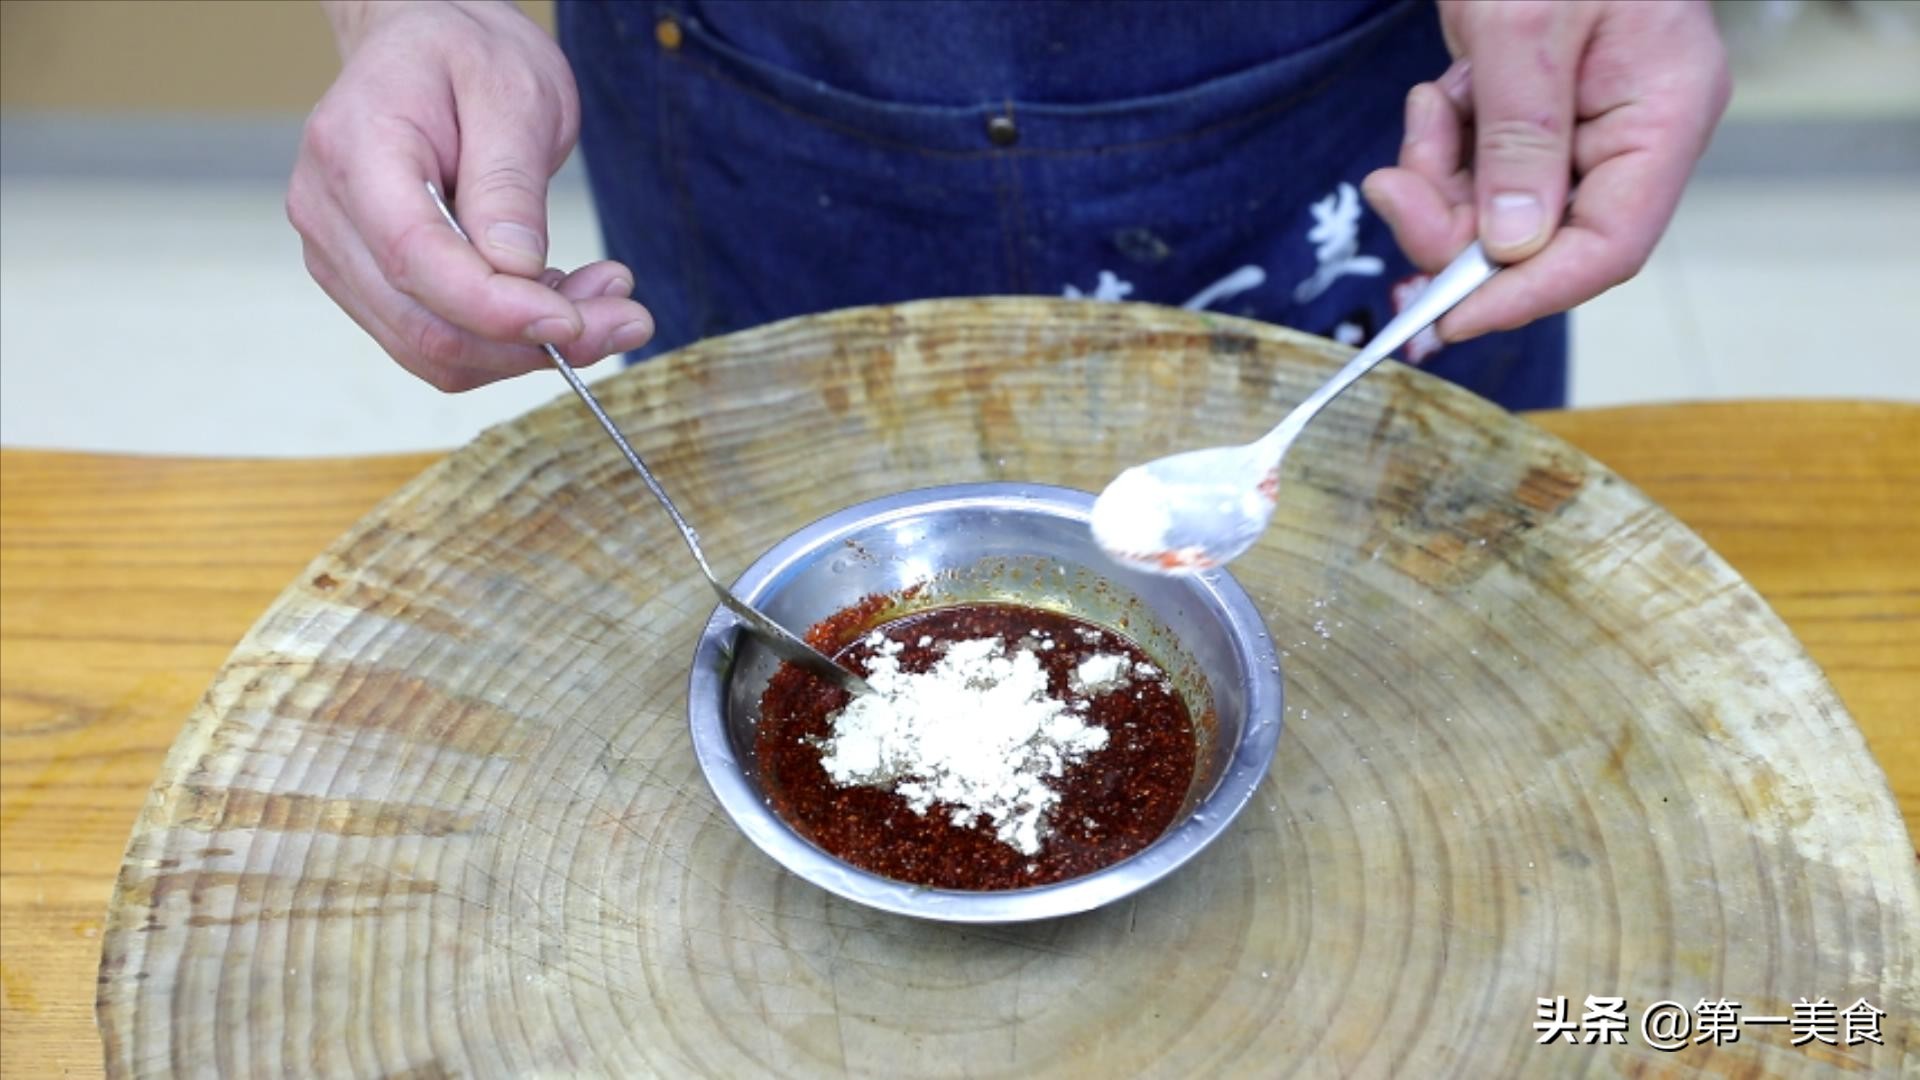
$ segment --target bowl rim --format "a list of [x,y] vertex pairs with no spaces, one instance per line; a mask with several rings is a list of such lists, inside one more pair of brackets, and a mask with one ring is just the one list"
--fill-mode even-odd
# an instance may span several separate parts
[[[858,904],[904,916],[953,923],[980,924],[1022,922],[1076,914],[1109,904],[1162,880],[1213,843],[1237,818],[1269,771],[1283,726],[1284,684],[1274,643],[1249,594],[1223,569],[1186,577],[1197,597],[1221,619],[1246,660],[1247,718],[1217,786],[1180,822],[1140,852],[1087,875],[1028,889],[983,892],[929,888],[884,878],[828,855],[781,819],[751,785],[732,748],[725,715],[733,645],[743,622],[724,606],[717,606],[700,634],[689,679],[687,709],[695,755],[703,775],[730,820],[760,850],[801,879]],[[735,594],[755,604],[790,580],[814,553],[838,544],[855,530],[953,508],[1041,512],[1088,522],[1095,496],[1075,489],[1032,483],[982,482],[913,489],[855,504],[794,531],[763,554],[732,584]]]

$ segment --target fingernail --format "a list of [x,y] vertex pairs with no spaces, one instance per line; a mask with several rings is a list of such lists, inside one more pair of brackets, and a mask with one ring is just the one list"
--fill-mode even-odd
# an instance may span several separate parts
[[618,297],[623,298],[631,295],[633,284],[631,280],[623,276],[615,276],[603,288],[601,297]]
[[487,239],[491,246],[500,251],[544,261],[545,255],[545,246],[540,236],[531,229],[513,222],[497,222],[487,229]]
[[648,320],[634,320],[619,326],[606,337],[604,347],[607,352],[624,352],[639,348],[651,338],[653,327]]
[[545,344],[571,340],[578,333],[573,323],[563,317],[552,316],[538,319],[525,329],[525,338],[535,344]]
[[1540,199],[1531,193],[1503,192],[1494,195],[1490,201],[1485,237],[1492,246],[1503,250],[1525,246],[1536,238],[1541,231],[1544,219]]

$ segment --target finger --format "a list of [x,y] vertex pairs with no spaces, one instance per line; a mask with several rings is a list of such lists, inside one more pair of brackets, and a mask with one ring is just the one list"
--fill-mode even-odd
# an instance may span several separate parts
[[1638,156],[1645,158],[1634,165],[1647,171],[1638,177],[1657,185],[1643,193],[1649,206],[1677,203],[1691,171],[1705,149],[1725,98],[1724,84],[1714,82],[1711,74],[1700,77],[1683,95],[1666,99],[1625,102],[1608,108],[1581,123],[1575,134],[1574,153],[1575,168],[1582,174],[1596,172],[1602,163]]
[[655,328],[651,314],[645,307],[629,298],[632,288],[631,273],[623,264],[611,261],[599,261],[580,268],[564,278],[558,286],[560,292],[575,301],[585,320],[583,332],[573,343],[560,347],[563,356],[574,365],[592,364],[610,354],[638,349],[651,339]]
[[512,81],[509,73],[492,73],[468,79],[467,91],[456,100],[461,143],[454,188],[457,216],[479,250],[497,271],[531,279],[544,268],[548,247],[547,212],[548,180],[557,165],[551,117],[558,107],[544,100],[545,91],[537,80]]
[[600,261],[581,268],[571,274],[554,267],[547,267],[536,279],[544,286],[559,292],[568,299],[575,301],[604,296],[624,298],[630,296],[632,289],[631,275],[622,264],[610,261]]
[[1515,328],[1540,317],[1574,307],[1635,275],[1644,264],[1678,200],[1688,166],[1648,152],[1631,152],[1600,162],[1582,180],[1566,222],[1543,251],[1495,276],[1442,320],[1437,330],[1445,341],[1458,341],[1489,332]]
[[365,163],[347,177],[342,205],[361,245],[372,254],[377,276],[451,324],[496,341],[571,341],[582,329],[581,316],[565,298],[528,277],[500,273],[448,225],[428,195],[425,184],[439,173],[430,149],[424,142],[404,136],[386,136],[369,146]]
[[1556,3],[1539,0],[1516,0],[1477,7],[1470,43],[1472,50],[1471,93],[1474,128],[1473,168],[1480,237],[1492,259],[1510,264],[1541,251],[1551,238],[1570,183],[1576,78],[1585,34],[1581,19],[1568,17]]
[[435,314],[414,299],[392,288],[382,277],[371,253],[343,226],[344,240],[332,246],[334,256],[325,255],[315,243],[306,244],[309,270],[338,305],[402,367],[442,391],[461,392],[550,365],[543,351],[527,345],[495,342],[473,334]]
[[[309,273],[322,289],[349,318],[380,345],[402,368],[443,390],[451,389],[435,376],[434,365],[424,363],[411,347],[401,342],[375,307],[354,283],[355,274],[345,272],[316,244],[308,242],[303,245],[303,257]],[[379,288],[378,281],[364,277],[364,272],[360,276]]]
[[[503,346],[479,339],[446,323],[404,297],[399,300],[413,310],[407,317],[421,321],[419,329],[410,332],[401,329],[351,284],[349,276],[340,272],[317,248],[308,244],[305,255],[309,272],[333,301],[401,367],[443,392],[461,392],[532,369],[544,356],[531,349]],[[438,324],[427,331],[425,319]]]
[[655,327],[650,312],[628,296],[631,290],[630,274],[621,263],[600,260],[567,274],[550,267],[541,277],[575,303],[583,318],[583,331],[574,341],[556,347],[573,366],[589,365],[611,354],[639,348],[651,339]]
[[372,319],[356,320],[401,366],[445,393],[460,393],[550,366],[545,352],[534,347],[488,341],[452,324],[408,298],[405,303],[392,309],[392,319],[382,318],[376,310]]
[[628,298],[633,290],[632,274],[623,264],[608,260],[602,260],[582,267],[562,277],[555,287],[564,296],[576,302],[598,297]]
[[1470,60],[1463,58],[1454,61],[1434,84],[1438,87],[1464,118],[1470,119],[1472,106],[1472,64]]
[[574,342],[558,347],[563,357],[576,367],[590,365],[610,355],[640,348],[652,338],[655,327],[650,313],[642,305],[624,297],[591,297],[577,302],[585,322],[585,329]]
[[1472,182],[1462,157],[1463,141],[1469,126],[1469,112],[1454,103],[1435,83],[1422,83],[1409,92],[1406,105],[1406,131],[1399,158],[1399,167],[1422,175],[1451,202],[1472,202]]
[[[403,367],[448,393],[462,391],[548,366],[550,362],[542,349],[482,339],[445,320],[410,297],[393,289],[380,277],[373,256],[348,233],[341,245],[342,281],[361,283],[351,294],[329,292]],[[577,297],[583,330],[573,341],[555,345],[573,366],[586,366],[614,353],[637,349],[651,339],[655,326],[648,310],[623,295],[630,290],[630,272],[620,263],[602,260],[565,275],[555,267],[542,276]]]
[[331,262],[320,247],[311,241],[303,241],[303,261],[310,276],[328,297],[357,323],[365,327],[358,312],[365,309],[358,296]]
[[1363,195],[1392,230],[1400,248],[1416,266],[1430,273],[1440,270],[1468,245],[1474,235],[1475,223],[1471,198],[1452,199],[1421,172],[1405,168],[1385,168],[1370,174],[1362,184]]
[[1543,316],[1568,309],[1599,294],[1631,274],[1606,270],[1608,247],[1605,238],[1586,228],[1570,224],[1561,227],[1546,249],[1496,275],[1441,320],[1436,329],[1442,339],[1452,344],[1492,332],[1514,329]]
[[1435,273],[1463,249],[1474,234],[1472,181],[1462,158],[1465,136],[1470,126],[1471,108],[1467,96],[1469,63],[1458,60],[1438,81],[1416,85],[1407,97],[1404,135],[1398,166],[1374,171],[1361,185],[1369,202],[1391,228],[1398,244],[1416,266]]

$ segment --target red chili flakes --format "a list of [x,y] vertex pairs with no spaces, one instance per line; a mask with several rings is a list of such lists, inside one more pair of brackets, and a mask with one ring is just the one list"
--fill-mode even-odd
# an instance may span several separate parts
[[[846,705],[848,693],[793,665],[779,668],[763,695],[755,749],[774,810],[803,836],[841,860],[896,880],[933,887],[966,890],[1005,890],[1046,884],[1085,875],[1141,851],[1166,830],[1185,801],[1197,763],[1195,730],[1186,704],[1165,679],[1137,677],[1120,689],[1090,698],[1085,722],[1109,731],[1109,743],[1054,781],[1062,797],[1050,813],[1041,851],[1029,857],[996,838],[989,823],[955,827],[943,803],[917,815],[900,795],[879,788],[837,786],[821,766],[821,744],[831,733],[830,716]],[[1059,613],[1009,605],[963,605],[922,612],[874,625],[870,622],[887,604],[870,597],[809,630],[808,640],[840,644],[862,630],[875,629],[903,646],[898,658],[903,672],[929,671],[948,642],[998,636],[1017,649],[1025,639],[1051,638],[1052,649],[1033,649],[1048,677],[1050,695],[1068,700],[1072,670],[1094,654],[1122,654],[1131,665],[1152,662],[1136,644],[1110,630]],[[835,657],[864,674],[874,650],[857,640]]]

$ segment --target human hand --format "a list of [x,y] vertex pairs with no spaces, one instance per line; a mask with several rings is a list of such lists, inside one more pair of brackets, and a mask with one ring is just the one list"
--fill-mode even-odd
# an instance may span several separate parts
[[[633,274],[619,263],[603,260],[566,273],[546,266],[546,183],[568,156],[578,134],[579,104],[571,72],[556,44],[511,5],[491,2],[401,3],[340,0],[326,5],[345,61],[341,73],[309,118],[287,197],[287,216],[302,237],[307,268],[323,289],[402,366],[443,391],[461,391],[548,365],[541,343],[554,343],[570,363],[581,366],[646,343],[654,331],[650,314],[630,297]],[[453,195],[458,219],[476,244],[469,246],[446,224],[425,188],[431,180]]]
[[1443,267],[1477,235],[1493,261],[1511,265],[1447,315],[1436,328],[1447,342],[1512,328],[1577,305],[1632,277],[1643,266],[1678,203],[1685,183],[1728,101],[1732,89],[1723,50],[1705,0],[1439,0],[1441,21],[1455,62],[1440,79],[1414,87],[1407,97],[1405,134],[1398,165],[1371,173],[1362,188],[1413,263],[1432,273]]

